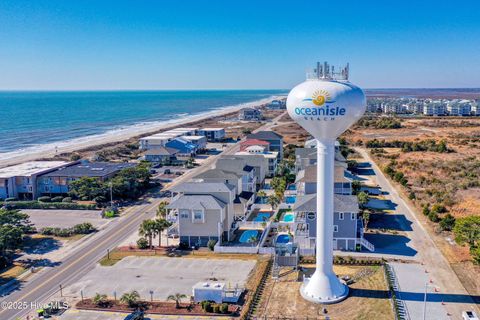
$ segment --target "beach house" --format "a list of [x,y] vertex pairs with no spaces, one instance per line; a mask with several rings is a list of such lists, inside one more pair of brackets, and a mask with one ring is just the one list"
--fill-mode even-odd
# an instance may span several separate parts
[[279,160],[283,159],[283,137],[280,135],[272,131],[259,131],[259,132],[248,134],[246,137],[247,141],[249,139],[255,139],[268,142],[269,144],[269,151],[274,151],[278,152],[278,158]]
[[217,141],[221,141],[225,138],[226,134],[224,128],[200,128],[202,129],[198,129],[198,135],[202,135],[206,137],[208,141],[214,142]]
[[15,198],[19,200],[29,200],[36,199],[42,191],[38,189],[37,183],[37,179],[41,176],[62,167],[73,164],[62,161],[32,161],[13,166],[7,167],[0,169],[0,199],[4,200],[8,198]]
[[[296,178],[296,186],[297,194],[316,194],[317,170],[316,165],[310,165],[304,168],[298,172]],[[346,170],[339,162],[335,162],[334,173],[334,193],[338,194],[347,195],[352,195],[352,188],[353,176],[350,171]]]
[[46,196],[67,195],[69,191],[69,185],[70,183],[83,177],[95,178],[101,181],[105,181],[113,177],[124,169],[136,166],[134,163],[120,163],[98,162],[79,161],[73,164],[60,166],[54,169],[40,175],[37,180],[37,190],[39,195]]
[[251,108],[245,108],[239,111],[239,120],[248,121],[258,121],[262,119],[262,113],[259,109]]
[[[372,252],[374,249],[373,245],[363,238],[364,232],[363,221],[359,217],[359,207],[357,197],[352,195],[342,195],[334,194],[334,211],[333,250],[352,251],[356,250],[358,246],[363,246]],[[295,235],[296,241],[301,248],[310,249],[315,248],[316,234],[316,194],[307,194],[309,195],[299,196],[292,209],[296,214],[297,229]]]
[[176,155],[177,158],[189,158],[195,156],[195,155],[197,151],[197,146],[189,141],[182,137],[178,137],[170,141],[165,144],[165,147],[176,149],[179,151]]
[[230,241],[232,237],[234,228],[234,201],[236,197],[236,186],[221,182],[192,181],[184,183],[170,190],[176,194],[167,207],[169,210],[169,217],[176,217],[176,221],[181,244],[189,246],[207,246],[209,240],[221,241]]
[[182,138],[188,141],[196,146],[197,151],[202,151],[206,150],[207,146],[207,139],[205,136],[201,135],[185,135],[187,136],[182,136]]
[[151,162],[165,164],[169,164],[173,163],[177,161],[177,157],[175,156],[179,153],[178,149],[167,147],[161,146],[157,148],[148,149],[144,154],[144,160]]

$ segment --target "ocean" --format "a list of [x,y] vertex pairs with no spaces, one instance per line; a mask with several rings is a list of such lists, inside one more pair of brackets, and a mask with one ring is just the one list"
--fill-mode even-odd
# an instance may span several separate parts
[[190,116],[248,103],[279,95],[285,95],[289,92],[285,90],[223,90],[221,91],[118,91],[32,92],[0,92],[0,154],[13,151],[31,149],[37,146],[84,137],[88,137],[107,133],[111,131],[138,127],[144,125],[160,124],[177,120],[186,119]]

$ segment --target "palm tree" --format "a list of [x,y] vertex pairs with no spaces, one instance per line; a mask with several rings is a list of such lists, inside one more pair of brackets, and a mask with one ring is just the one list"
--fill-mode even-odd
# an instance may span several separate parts
[[262,190],[258,192],[257,195],[259,197],[266,197],[266,195],[265,191]]
[[177,293],[173,295],[169,295],[167,298],[167,300],[170,300],[175,301],[176,307],[178,310],[180,307],[180,303],[182,298],[183,299],[187,297],[185,294],[181,294]]
[[277,195],[272,195],[268,197],[268,204],[270,204],[272,208],[273,209],[277,208],[276,207],[280,202],[280,201]]
[[108,305],[107,295],[98,293],[96,293],[93,299],[93,301],[97,306],[102,307],[106,307],[104,306]]
[[158,219],[154,220],[154,229],[159,238],[159,242],[158,246],[161,247],[161,236],[163,231],[172,225],[172,223],[164,219]]
[[144,220],[141,224],[139,228],[139,235],[143,237],[147,237],[149,242],[149,246],[152,250],[153,246],[153,245],[152,241],[156,234],[155,226],[156,224],[153,220],[147,219],[149,220]]
[[167,207],[168,203],[167,201],[163,201],[159,203],[157,210],[156,216],[159,218],[166,218],[167,210],[166,205]]
[[135,308],[137,306],[140,299],[140,296],[138,292],[134,290],[132,292],[126,293],[121,296],[120,301],[126,304],[131,308]]

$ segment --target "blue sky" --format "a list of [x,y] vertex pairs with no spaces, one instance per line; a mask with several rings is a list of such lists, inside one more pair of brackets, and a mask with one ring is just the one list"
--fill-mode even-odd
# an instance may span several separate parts
[[480,87],[480,1],[264,1],[234,0],[212,1],[162,1],[158,0],[106,1],[95,0],[67,1],[41,1],[1,0],[0,5],[0,89],[76,90],[87,89],[141,89],[290,88],[304,79],[304,72],[318,60],[327,60],[334,64],[351,63],[351,81],[365,88],[424,87]]

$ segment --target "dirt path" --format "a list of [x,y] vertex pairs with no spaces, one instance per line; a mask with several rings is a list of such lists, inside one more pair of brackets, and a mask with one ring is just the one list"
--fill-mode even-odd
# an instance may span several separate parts
[[445,307],[451,316],[451,319],[461,319],[461,313],[462,311],[475,309],[478,314],[479,312],[478,306],[475,305],[473,300],[459,280],[457,276],[430,236],[427,230],[417,218],[414,210],[404,200],[372,159],[366,150],[362,148],[355,148],[356,151],[367,161],[371,164],[377,178],[377,182],[382,189],[388,192],[393,202],[398,205],[397,210],[404,212],[405,215],[412,223],[411,227],[413,230],[410,235],[413,245],[418,251],[420,256],[420,260],[434,285],[439,287],[439,293],[445,295]]

